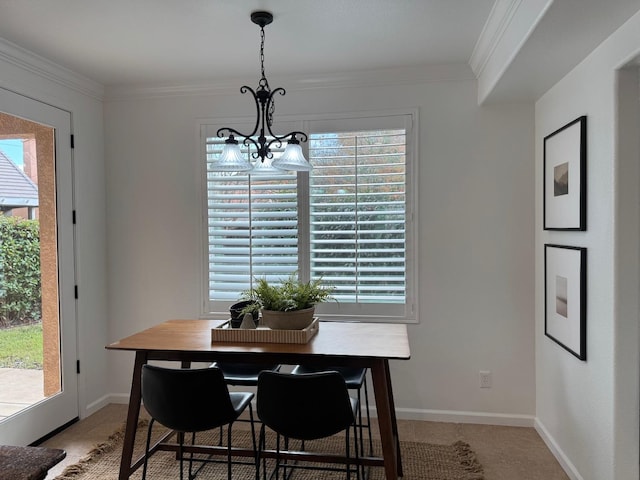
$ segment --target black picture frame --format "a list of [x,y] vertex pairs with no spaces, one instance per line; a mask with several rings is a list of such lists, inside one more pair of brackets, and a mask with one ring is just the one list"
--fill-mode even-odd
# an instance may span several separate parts
[[586,361],[587,357],[586,346],[586,326],[587,314],[586,310],[587,248],[549,244],[545,244],[544,258],[545,268],[545,335],[566,350],[581,360]]
[[581,116],[544,137],[543,154],[543,230],[556,230],[585,231],[587,227],[586,217],[587,209],[587,179],[586,170],[587,148],[586,142],[587,126],[587,116]]

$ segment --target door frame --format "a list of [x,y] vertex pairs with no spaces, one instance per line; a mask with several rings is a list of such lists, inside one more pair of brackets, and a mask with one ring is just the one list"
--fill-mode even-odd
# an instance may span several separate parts
[[75,235],[73,218],[74,202],[72,131],[72,117],[70,112],[8,90],[0,88],[0,110],[8,114],[54,128],[56,235],[57,239],[58,277],[58,308],[60,335],[60,354],[61,392],[31,406],[19,412],[0,423],[0,443],[10,443],[16,445],[27,445],[43,437],[62,426],[78,418],[79,414],[78,377],[76,369],[77,355],[77,311],[75,295],[76,277],[75,254]]

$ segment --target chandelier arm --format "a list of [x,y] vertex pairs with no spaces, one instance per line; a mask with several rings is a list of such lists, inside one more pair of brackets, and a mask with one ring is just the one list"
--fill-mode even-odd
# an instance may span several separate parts
[[255,135],[258,130],[260,119],[259,113],[260,111],[260,107],[258,95],[256,93],[251,87],[244,85],[240,90],[242,94],[247,93],[245,92],[250,92],[253,98],[255,104],[256,110],[256,122],[254,127],[252,131],[249,135],[242,135],[245,137],[251,137]]
[[307,142],[308,141],[308,137],[307,134],[301,131],[293,131],[286,135],[289,136],[295,136],[299,137],[299,141],[303,142]]
[[268,149],[272,144],[277,142],[279,147],[281,147],[283,141],[288,141],[290,137],[299,136],[299,140],[303,142],[308,142],[308,137],[304,132],[298,131],[293,131],[288,133],[281,136],[277,136],[271,132],[271,134],[274,138],[266,145]]
[[243,144],[248,147],[252,144],[257,148],[259,148],[258,144],[250,135],[246,135],[239,131],[230,127],[222,127],[217,131],[216,135],[221,138],[227,136],[231,135],[235,135],[244,139]]
[[[288,137],[299,136],[301,141],[305,142],[308,140],[308,136],[303,132],[299,131],[295,131],[279,136],[273,132],[271,126],[271,122],[265,122],[267,126],[268,133],[274,138],[265,146],[270,147],[273,143],[278,142],[280,147],[283,140],[287,139]],[[283,96],[286,95],[286,91],[283,87],[278,87],[270,92],[265,109],[267,111],[273,103],[275,94],[278,93]]]
[[257,142],[251,137],[247,137],[243,140],[243,144],[249,148],[251,145],[255,146],[255,151],[251,152],[251,157],[254,159],[262,158],[260,154],[261,148],[260,144]]
[[274,97],[276,93],[278,93],[283,96],[286,94],[285,88],[279,87],[269,92],[269,94],[265,101],[264,110],[266,114],[265,118],[268,131],[270,135],[276,137],[276,135],[272,132],[271,127],[273,120],[272,118],[274,110],[275,102]]

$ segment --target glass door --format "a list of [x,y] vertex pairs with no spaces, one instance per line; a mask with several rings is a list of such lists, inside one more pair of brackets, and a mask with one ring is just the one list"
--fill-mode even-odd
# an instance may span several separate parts
[[78,401],[76,363],[76,326],[71,123],[70,113],[0,88],[0,444],[27,445],[78,417]]

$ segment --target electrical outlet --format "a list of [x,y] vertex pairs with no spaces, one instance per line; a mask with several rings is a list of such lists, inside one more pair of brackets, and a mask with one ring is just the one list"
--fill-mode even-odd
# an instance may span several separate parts
[[480,388],[491,388],[492,384],[492,382],[491,371],[480,371],[479,374],[480,384]]

